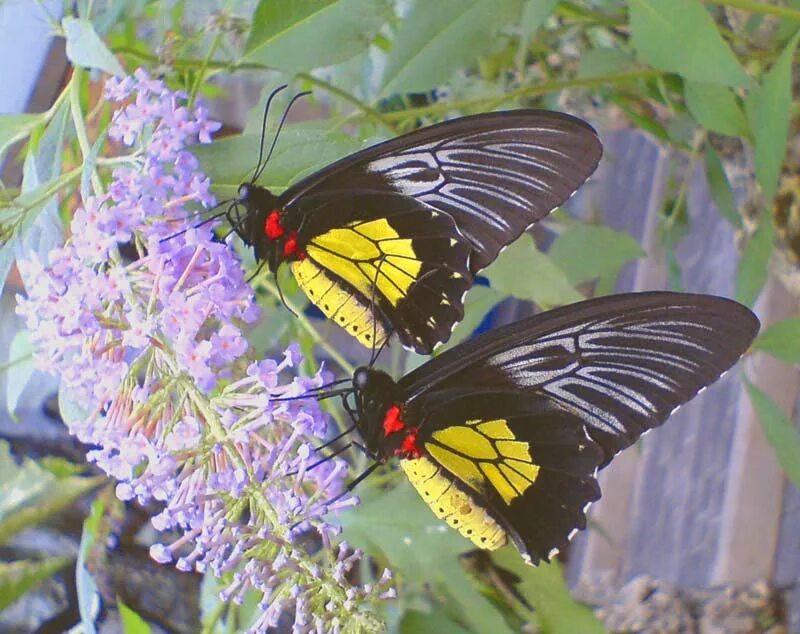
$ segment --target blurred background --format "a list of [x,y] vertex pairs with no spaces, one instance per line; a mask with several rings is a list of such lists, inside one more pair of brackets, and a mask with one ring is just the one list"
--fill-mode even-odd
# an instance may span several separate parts
[[[800,2],[665,0],[443,0],[325,0],[324,11],[308,2],[0,1],[0,139],[4,207],[10,209],[24,188],[22,160],[54,120],[21,114],[48,112],[76,65],[93,69],[84,89],[87,113],[98,100],[98,80],[118,63],[130,72],[139,66],[205,98],[226,139],[196,151],[220,198],[229,197],[253,165],[264,98],[280,82],[314,94],[295,110],[261,183],[275,191],[354,149],[449,117],[528,105],[569,112],[588,120],[602,136],[605,152],[600,168],[572,199],[501,257],[467,298],[467,316],[448,345],[533,312],[589,296],[634,290],[671,289],[728,296],[754,307],[762,322],[762,335],[739,366],[620,456],[601,474],[602,500],[592,506],[590,526],[576,537],[558,565],[528,572],[509,552],[491,558],[465,553],[449,574],[469,578],[509,631],[576,632],[800,632],[800,437],[797,432],[800,347],[800,188],[796,55]],[[89,619],[75,566],[92,496],[114,497],[103,475],[86,464],[85,451],[60,423],[56,380],[35,370],[13,306],[21,287],[13,268],[14,251],[0,251],[0,274],[8,276],[0,311],[0,359],[3,363],[0,465],[0,632],[61,632]],[[213,581],[157,564],[147,556],[152,510],[117,503],[90,570],[99,588],[99,630],[120,632],[117,598],[139,615],[150,632],[236,631],[247,623],[246,611],[235,617],[215,604]],[[425,507],[388,525],[378,522],[390,500],[405,500],[406,484],[389,472],[361,496],[366,503],[343,517],[346,538],[384,565],[399,567],[399,599],[386,605],[387,624],[397,632],[482,632],[481,621],[463,617],[455,577],[435,578],[403,568],[392,544],[435,521]],[[287,340],[311,341],[309,334],[268,294],[261,297],[267,316],[253,339],[265,355]],[[328,344],[315,350],[315,361],[362,363],[364,352],[307,306],[303,312]],[[63,240],[62,225],[39,223],[17,248],[46,251]],[[397,377],[424,360],[393,348],[381,361]],[[55,219],[68,219],[76,191],[67,184],[56,192]],[[57,148],[66,167],[80,161],[68,133]],[[43,471],[57,476],[51,491],[32,486]],[[288,298],[300,307],[306,301],[287,276]]]

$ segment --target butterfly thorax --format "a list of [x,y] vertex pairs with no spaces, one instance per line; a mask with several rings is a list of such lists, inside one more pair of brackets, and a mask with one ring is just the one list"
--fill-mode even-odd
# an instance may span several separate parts
[[383,371],[362,367],[354,373],[353,383],[356,389],[358,414],[357,427],[370,453],[383,463],[393,457],[412,459],[422,456],[418,437],[419,430],[413,423],[406,419],[405,398],[402,390],[390,376]]
[[240,185],[234,207],[240,205],[245,208],[244,217],[230,218],[231,224],[244,243],[252,247],[257,262],[266,261],[270,270],[274,275],[282,262],[304,259],[305,253],[301,247],[296,228],[287,225],[287,215],[282,210],[279,198],[275,196],[266,188],[249,183]]

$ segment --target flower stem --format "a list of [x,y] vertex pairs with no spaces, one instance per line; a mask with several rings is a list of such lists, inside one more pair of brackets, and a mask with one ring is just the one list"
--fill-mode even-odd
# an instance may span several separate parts
[[[83,112],[80,103],[80,88],[85,70],[76,66],[73,70],[73,75],[70,88],[70,104],[73,123],[75,127],[76,135],[84,160],[91,154],[91,145],[88,138],[88,134],[84,122]],[[92,168],[91,177],[92,185],[96,194],[102,194],[102,184],[96,171]]]

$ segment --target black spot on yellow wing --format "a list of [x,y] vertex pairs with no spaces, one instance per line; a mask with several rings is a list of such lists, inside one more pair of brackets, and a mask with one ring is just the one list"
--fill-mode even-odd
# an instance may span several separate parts
[[433,511],[436,516],[442,519],[478,546],[488,550],[494,550],[504,545],[508,541],[506,532],[474,497],[458,488],[450,476],[443,475],[442,469],[425,457],[412,460],[401,460],[400,464],[410,481]]

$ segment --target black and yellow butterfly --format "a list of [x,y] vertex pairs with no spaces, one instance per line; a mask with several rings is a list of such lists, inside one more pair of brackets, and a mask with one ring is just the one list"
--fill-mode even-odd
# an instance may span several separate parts
[[352,154],[301,180],[278,197],[255,183],[264,167],[260,159],[251,182],[242,184],[227,216],[242,240],[253,248],[257,262],[266,263],[273,274],[286,261],[305,295],[329,317],[368,347],[377,348],[395,331],[404,346],[429,354],[435,345],[448,339],[454,325],[463,318],[463,299],[476,274],[496,258],[501,249],[519,237],[524,230],[569,198],[597,167],[603,148],[593,128],[570,115],[538,110],[519,110],[470,116],[427,127]]
[[760,327],[752,311],[731,300],[710,296],[663,292],[648,292],[605,297],[563,307],[499,328],[445,352],[396,381],[380,370],[363,367],[355,371],[351,392],[344,400],[369,456],[376,461],[351,487],[378,465],[397,456],[402,469],[433,512],[481,548],[493,550],[511,540],[529,564],[548,559],[585,525],[587,505],[601,497],[596,472],[648,430],[662,424],[674,410],[723,375],[746,351]]

